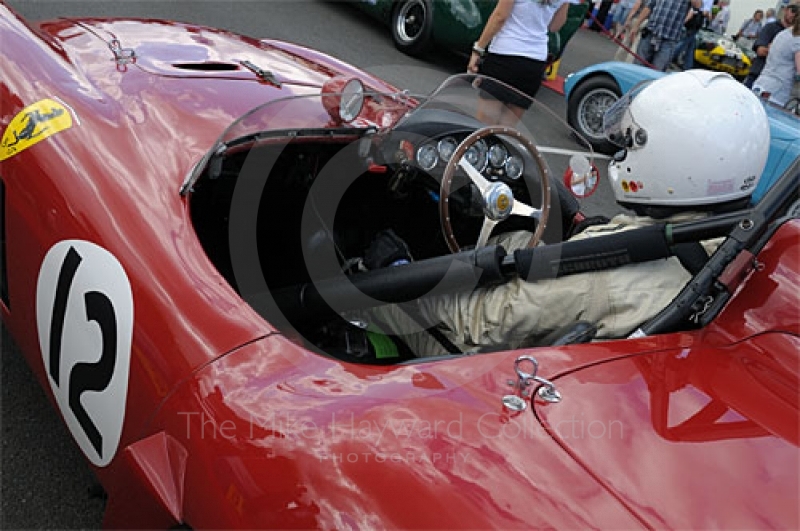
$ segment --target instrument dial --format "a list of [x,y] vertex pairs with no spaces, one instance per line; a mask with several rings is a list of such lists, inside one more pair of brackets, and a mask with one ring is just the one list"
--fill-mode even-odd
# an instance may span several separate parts
[[501,168],[505,163],[508,156],[508,152],[506,148],[503,144],[493,144],[489,149],[489,164],[494,168]]
[[481,173],[486,168],[488,161],[488,147],[485,141],[479,140],[467,150],[464,156],[467,162],[468,162]]
[[444,163],[447,163],[450,159],[455,151],[458,145],[458,143],[455,138],[451,137],[445,137],[444,139],[440,140],[437,147],[439,156]]
[[420,168],[426,171],[429,171],[436,167],[439,159],[436,146],[432,144],[425,144],[418,149],[416,155],[416,161]]
[[515,180],[520,178],[523,173],[524,164],[520,156],[513,155],[513,156],[508,157],[504,164],[505,171],[508,178]]

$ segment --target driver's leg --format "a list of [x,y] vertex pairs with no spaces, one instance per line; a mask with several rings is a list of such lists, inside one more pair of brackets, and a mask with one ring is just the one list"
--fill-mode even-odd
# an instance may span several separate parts
[[427,357],[443,355],[451,353],[426,329],[424,324],[408,314],[403,305],[393,304],[373,308],[358,317],[365,319],[370,324],[370,328],[376,328],[385,334],[394,335],[404,342],[417,357]]

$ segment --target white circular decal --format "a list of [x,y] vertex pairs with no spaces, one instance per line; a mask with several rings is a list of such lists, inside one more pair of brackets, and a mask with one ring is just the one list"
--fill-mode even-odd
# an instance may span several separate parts
[[41,266],[37,283],[36,314],[40,348],[51,388],[64,418],[73,436],[90,461],[97,466],[105,466],[112,460],[117,450],[123,426],[128,384],[133,324],[133,303],[130,282],[118,260],[106,250],[88,241],[68,240],[57,243],[49,250]]

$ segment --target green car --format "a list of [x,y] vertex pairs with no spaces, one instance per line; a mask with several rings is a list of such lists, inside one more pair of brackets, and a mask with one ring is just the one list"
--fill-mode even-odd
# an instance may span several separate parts
[[[359,0],[350,2],[389,26],[395,46],[401,51],[410,55],[420,55],[429,50],[434,43],[457,53],[468,53],[474,43],[479,37],[496,4],[496,0]],[[567,42],[582,24],[589,4],[570,4],[567,22],[557,34],[550,34],[550,61],[555,61],[560,57]]]

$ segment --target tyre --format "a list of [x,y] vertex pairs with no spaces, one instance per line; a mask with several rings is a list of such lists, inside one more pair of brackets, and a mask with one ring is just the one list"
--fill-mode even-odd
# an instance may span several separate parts
[[409,55],[419,55],[430,49],[432,42],[433,16],[432,4],[430,0],[403,0],[395,3],[391,19],[392,38],[397,49]]
[[614,154],[619,148],[606,140],[603,131],[603,116],[606,110],[619,100],[621,96],[621,91],[614,80],[606,76],[587,79],[578,85],[571,95],[568,102],[567,119],[569,125],[588,141],[595,151],[606,154]]

